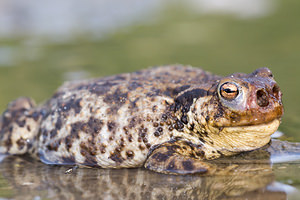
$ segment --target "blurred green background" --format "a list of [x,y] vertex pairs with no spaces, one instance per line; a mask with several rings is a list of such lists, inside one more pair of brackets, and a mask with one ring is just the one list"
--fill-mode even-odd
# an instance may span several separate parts
[[[42,102],[51,96],[58,86],[67,80],[103,76],[124,72],[129,72],[152,66],[180,63],[200,67],[218,74],[225,75],[235,72],[250,72],[260,67],[269,67],[273,72],[284,94],[285,114],[280,130],[284,132],[289,140],[300,141],[299,127],[300,127],[299,85],[300,39],[300,1],[292,0],[258,0],[220,1],[216,0],[160,1],[139,1],[134,0],[122,1],[102,1],[96,5],[84,6],[79,3],[70,8],[70,1],[61,2],[56,0],[51,4],[44,5],[33,0],[28,4],[19,1],[4,1],[0,6],[0,110],[4,110],[8,102],[20,96],[30,96],[38,102]],[[15,8],[7,11],[6,7]]]

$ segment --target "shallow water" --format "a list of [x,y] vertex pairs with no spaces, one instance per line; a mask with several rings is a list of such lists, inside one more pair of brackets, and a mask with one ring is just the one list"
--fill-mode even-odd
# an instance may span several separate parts
[[[215,175],[211,176],[201,175],[188,175],[184,176],[166,175],[153,172],[143,169],[122,169],[116,170],[106,169],[78,168],[70,166],[50,166],[41,163],[28,157],[16,157],[10,156],[4,158],[0,165],[1,182],[0,183],[0,193],[2,198],[7,199],[115,199],[221,199],[260,199],[269,200],[296,199],[300,194],[300,185],[299,178],[300,162],[299,157],[300,147],[300,143],[295,147],[284,146],[291,153],[293,149],[297,154],[298,160],[284,162],[272,164],[268,158],[270,154],[263,151],[247,154],[243,154],[230,159],[226,158],[215,161],[211,161],[210,164],[216,164],[217,168]],[[278,157],[286,157],[286,153],[271,151],[271,155],[275,155]]]
[[[42,102],[51,96],[55,90],[63,81],[108,75],[138,70],[150,66],[177,63],[199,66],[214,73],[226,75],[235,72],[250,72],[259,67],[267,66],[272,70],[284,94],[285,115],[279,130],[285,133],[282,139],[296,142],[300,140],[300,108],[298,104],[300,97],[298,77],[300,72],[298,65],[300,61],[300,24],[298,20],[300,16],[300,2],[292,0],[236,0],[234,4],[229,0],[189,0],[185,1],[163,0],[144,1],[136,0],[109,0],[84,2],[67,0],[63,2],[56,0],[47,1],[29,0],[25,2],[18,0],[3,0],[0,4],[0,94],[0,110],[4,110],[7,103],[20,96],[30,96],[38,102]],[[272,157],[273,164],[268,164],[268,174],[258,172],[254,179],[242,173],[237,173],[229,176],[203,177],[194,176],[180,177],[161,175],[140,169],[123,170],[77,169],[72,174],[64,174],[71,167],[62,167],[46,166],[40,163],[16,158],[6,157],[0,165],[0,198],[29,199],[77,199],[93,197],[113,198],[120,197],[129,198],[133,190],[138,198],[150,196],[163,199],[182,198],[196,196],[200,199],[216,198],[227,199],[287,199],[296,199],[300,183],[298,175],[300,170],[299,161],[284,161],[284,157]],[[105,190],[101,183],[113,187]]]

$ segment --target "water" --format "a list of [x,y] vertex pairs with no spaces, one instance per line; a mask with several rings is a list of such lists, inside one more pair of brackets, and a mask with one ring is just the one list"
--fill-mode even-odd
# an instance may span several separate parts
[[[300,14],[300,2],[292,0],[239,0],[235,1],[201,0],[173,1],[110,0],[84,2],[78,1],[47,1],[29,0],[25,3],[20,0],[3,0],[0,4],[0,94],[0,110],[3,110],[8,102],[20,96],[30,96],[38,102],[42,102],[51,96],[55,90],[63,81],[108,75],[138,70],[150,66],[178,63],[201,67],[215,73],[225,75],[235,72],[250,72],[259,67],[268,66],[272,71],[284,94],[285,115],[279,130],[285,134],[282,139],[296,142],[300,140],[299,127],[300,129],[299,80],[300,25],[298,21]],[[123,190],[137,192],[136,197],[145,197],[149,189],[152,196],[172,193],[184,197],[196,194],[203,198],[214,197],[218,198],[263,199],[287,199],[296,199],[299,188],[299,165],[297,161],[281,163],[282,158],[275,158],[277,163],[269,166],[273,173],[259,175],[251,183],[247,175],[220,177],[175,177],[163,176],[140,169],[120,170],[79,169],[70,174],[64,174],[68,167],[52,167],[36,162],[21,161],[17,158],[5,158],[0,167],[0,198],[29,199],[85,198],[98,196],[112,199]],[[107,179],[114,186],[104,192],[95,187]],[[126,177],[132,177],[133,181],[126,182]],[[173,196],[159,196],[166,199]],[[87,188],[94,185],[93,190]],[[264,178],[266,182],[259,182]],[[178,185],[173,183],[178,181]]]

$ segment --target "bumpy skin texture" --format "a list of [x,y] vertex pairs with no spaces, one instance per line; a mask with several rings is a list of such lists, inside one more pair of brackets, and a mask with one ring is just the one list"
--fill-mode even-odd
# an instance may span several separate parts
[[179,174],[194,173],[213,173],[209,164],[205,160],[214,159],[224,155],[233,155],[239,152],[248,151],[262,147],[269,142],[271,134],[277,130],[283,111],[280,90],[268,68],[261,68],[250,74],[234,74],[223,78],[197,68],[178,66],[164,66],[136,72],[97,79],[65,83],[54,95],[51,99],[41,106],[35,107],[34,102],[27,98],[20,98],[11,103],[0,119],[0,126],[1,152],[11,154],[20,154],[29,153],[38,157],[46,164],[75,164],[107,168],[124,168],[144,166],[158,172]]

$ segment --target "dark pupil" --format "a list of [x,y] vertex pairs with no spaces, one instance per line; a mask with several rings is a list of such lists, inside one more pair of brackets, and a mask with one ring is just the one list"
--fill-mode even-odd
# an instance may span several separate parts
[[237,92],[228,88],[227,88],[223,90],[227,93],[233,93]]

